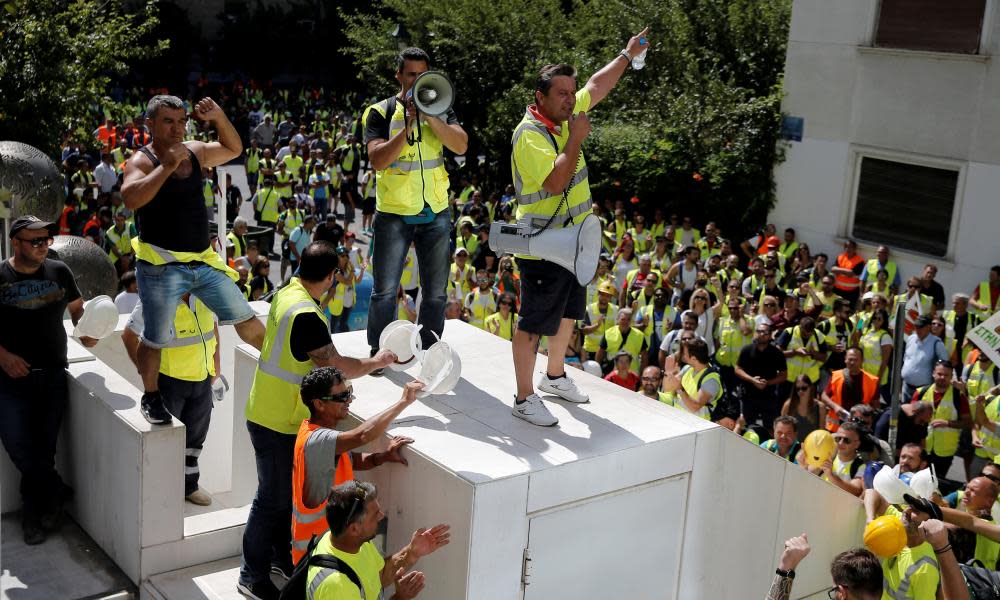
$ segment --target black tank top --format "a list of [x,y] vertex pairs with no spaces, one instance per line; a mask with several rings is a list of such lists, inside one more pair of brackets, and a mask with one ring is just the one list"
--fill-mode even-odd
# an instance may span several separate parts
[[[205,205],[201,167],[196,155],[188,149],[192,166],[192,173],[187,177],[182,179],[172,174],[164,183],[151,201],[136,211],[136,224],[141,241],[169,250],[185,252],[202,252],[210,246],[209,229],[209,216]],[[152,154],[148,147],[139,148],[152,162],[155,167],[160,165],[160,161]]]

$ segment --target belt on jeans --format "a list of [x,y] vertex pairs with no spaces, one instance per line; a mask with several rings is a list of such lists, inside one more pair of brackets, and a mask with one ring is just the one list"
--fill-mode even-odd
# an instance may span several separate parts
[[143,259],[137,259],[137,263],[145,264],[149,266],[183,265],[196,266],[201,266],[208,265],[204,261],[194,260],[196,261],[182,262],[175,262],[165,263],[162,265],[155,265]]

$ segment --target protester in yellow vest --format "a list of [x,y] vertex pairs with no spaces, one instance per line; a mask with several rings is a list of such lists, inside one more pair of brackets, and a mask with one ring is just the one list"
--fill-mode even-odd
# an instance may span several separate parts
[[957,450],[961,430],[971,428],[971,417],[967,397],[952,384],[953,369],[950,364],[941,360],[934,366],[933,373],[934,383],[919,389],[914,394],[913,401],[925,402],[934,409],[925,444],[931,462],[938,473],[947,473]]
[[460,247],[455,249],[454,258],[454,262],[449,268],[448,286],[447,289],[449,299],[463,300],[475,284],[475,270],[468,262],[469,255],[468,251]]
[[381,351],[372,358],[359,359],[340,355],[330,338],[328,323],[318,304],[333,284],[337,260],[336,250],[326,242],[313,242],[303,252],[298,277],[292,277],[288,284],[273,296],[267,320],[267,328],[245,411],[250,439],[257,457],[268,456],[267,460],[258,460],[258,490],[249,514],[244,534],[244,555],[238,584],[252,590],[259,588],[269,589],[269,574],[272,563],[281,568],[291,568],[290,552],[292,503],[291,484],[295,438],[302,421],[308,417],[308,411],[300,399],[300,385],[303,377],[315,366],[336,366],[349,379],[357,378],[396,361],[395,355],[387,350]]
[[485,323],[485,329],[490,332],[508,341],[512,340],[517,323],[517,315],[515,311],[515,301],[512,294],[506,293],[501,295],[498,304],[498,310],[486,318]]
[[597,362],[603,365],[610,357],[614,357],[621,349],[627,352],[631,359],[629,370],[638,377],[640,370],[648,364],[647,348],[644,333],[631,325],[633,313],[631,309],[623,308],[618,312],[616,326],[608,328],[605,332],[596,355]]
[[600,347],[600,343],[606,330],[614,326],[617,319],[619,307],[610,301],[617,294],[614,286],[609,280],[600,284],[597,301],[587,306],[585,316],[587,322],[581,324],[581,332],[584,336],[583,348],[584,354],[581,360],[587,360],[590,355],[596,355]]
[[480,269],[476,274],[478,284],[476,288],[464,296],[464,305],[471,315],[469,323],[481,329],[486,329],[486,318],[497,311],[497,295],[491,288],[491,281],[485,269]]
[[439,117],[422,114],[418,117],[410,92],[415,79],[430,68],[430,58],[422,49],[408,48],[398,55],[395,75],[400,87],[399,93],[369,107],[364,118],[364,140],[371,165],[376,174],[376,215],[372,225],[374,245],[372,260],[374,280],[368,319],[368,342],[373,352],[377,350],[380,333],[395,317],[397,291],[410,243],[415,241],[421,291],[421,304],[418,311],[423,345],[429,348],[443,334],[445,305],[448,284],[449,244],[451,217],[448,202],[449,177],[445,168],[443,150],[447,148],[458,156],[466,152],[468,137],[451,109]]
[[[161,352],[158,381],[166,408],[185,425],[185,444],[184,491],[185,499],[193,504],[206,506],[211,504],[212,498],[198,486],[200,472],[198,460],[209,429],[214,399],[222,400],[214,394],[213,385],[220,376],[220,358],[218,348],[218,329],[212,312],[199,300],[189,293],[184,295],[176,309],[173,325],[175,337]],[[143,309],[140,301],[135,307],[121,337],[129,358],[138,367],[138,349],[143,328]],[[228,388],[227,382],[222,389]]]
[[[541,70],[534,86],[533,101],[512,135],[511,167],[517,202],[516,219],[533,225],[559,229],[581,223],[591,212],[592,200],[589,185],[587,164],[581,146],[591,129],[587,114],[609,94],[625,71],[632,58],[648,46],[648,29],[631,38],[624,50],[590,78],[582,89],[577,90],[575,68],[570,65],[548,65]],[[545,406],[532,381],[538,340],[543,335],[550,339],[547,368],[538,385],[538,389],[577,403],[590,400],[565,373],[564,359],[575,321],[585,317],[585,288],[577,282],[574,274],[542,257],[518,256],[522,275],[520,322],[512,346],[516,386],[513,415],[539,426],[554,426],[558,421]]]
[[134,252],[131,241],[132,237],[130,229],[127,224],[124,213],[119,212],[114,215],[114,225],[106,230],[105,237],[107,243],[109,257],[120,274],[131,269],[132,261],[134,257]]
[[981,320],[986,320],[994,313],[1000,310],[1000,265],[996,265],[990,268],[988,280],[982,281],[973,292],[970,303],[973,309],[976,310]]
[[788,380],[792,380],[805,373],[813,382],[820,381],[820,369],[828,356],[826,340],[815,331],[815,321],[810,317],[803,317],[798,325],[782,333],[778,340],[778,346],[782,348],[786,359]]
[[677,399],[674,405],[707,420],[711,419],[711,415],[716,403],[722,396],[724,391],[719,373],[709,365],[710,357],[707,343],[700,338],[681,343],[680,353],[683,366],[679,365],[672,354],[665,359],[664,380],[664,389],[675,392]]
[[145,320],[137,357],[144,393],[139,403],[142,414],[152,424],[168,424],[171,419],[158,389],[160,350],[172,340],[171,328],[177,303],[188,291],[206,304],[222,324],[234,324],[241,340],[259,348],[264,335],[264,328],[240,290],[233,283],[239,277],[211,247],[208,223],[202,194],[202,169],[224,164],[242,153],[240,137],[219,106],[208,97],[195,104],[193,114],[196,119],[211,124],[218,134],[218,143],[182,142],[188,113],[183,101],[176,97],[160,95],[150,99],[146,112],[152,143],[142,147],[126,164],[121,194],[126,208],[135,212],[138,237],[133,240],[137,261],[136,272]]

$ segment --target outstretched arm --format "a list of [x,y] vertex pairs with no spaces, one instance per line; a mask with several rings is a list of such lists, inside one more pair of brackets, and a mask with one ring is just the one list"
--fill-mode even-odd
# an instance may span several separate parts
[[[629,66],[631,60],[627,60],[620,54],[590,78],[585,86],[591,97],[591,109],[604,99],[617,83],[622,75]],[[648,33],[648,27],[630,39],[624,51],[633,58],[639,54],[649,44],[640,44],[640,39],[645,39]]]

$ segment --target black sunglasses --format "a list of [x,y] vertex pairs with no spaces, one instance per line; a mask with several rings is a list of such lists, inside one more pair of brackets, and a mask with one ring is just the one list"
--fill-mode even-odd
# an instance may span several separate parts
[[330,395],[318,397],[319,400],[337,402],[343,403],[345,402],[352,401],[356,398],[354,394],[352,389],[347,390],[347,391],[337,394]]
[[51,236],[47,237],[41,237],[30,239],[15,237],[18,241],[30,244],[31,247],[36,249],[41,247],[51,245],[55,239]]

